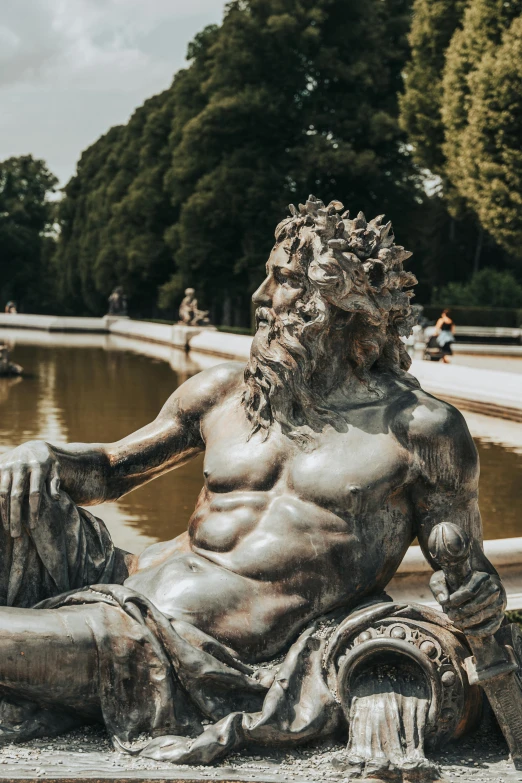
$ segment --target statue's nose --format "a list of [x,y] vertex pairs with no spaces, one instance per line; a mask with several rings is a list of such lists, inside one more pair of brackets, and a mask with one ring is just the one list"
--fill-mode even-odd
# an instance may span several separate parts
[[270,282],[270,278],[266,278],[265,280],[254,293],[252,296],[253,303],[257,306],[271,306],[272,302],[272,298]]

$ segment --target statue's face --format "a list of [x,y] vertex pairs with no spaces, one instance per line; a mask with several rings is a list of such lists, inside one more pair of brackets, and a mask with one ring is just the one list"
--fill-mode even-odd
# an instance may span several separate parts
[[296,247],[296,239],[286,238],[274,247],[271,253],[266,266],[267,277],[257,290],[252,297],[253,303],[259,308],[256,314],[257,325],[258,329],[266,327],[268,323],[264,317],[263,308],[270,308],[276,317],[283,317],[295,308],[297,301],[303,297],[306,285],[306,276],[301,267],[298,254],[299,247]]

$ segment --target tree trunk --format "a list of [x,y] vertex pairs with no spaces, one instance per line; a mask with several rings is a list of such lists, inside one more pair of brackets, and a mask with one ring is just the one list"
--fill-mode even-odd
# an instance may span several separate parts
[[483,244],[483,238],[484,232],[482,227],[480,225],[478,233],[476,246],[475,251],[473,269],[473,274],[476,274],[479,270]]
[[224,297],[223,306],[222,324],[225,326],[231,326],[231,301],[229,293],[227,292]]

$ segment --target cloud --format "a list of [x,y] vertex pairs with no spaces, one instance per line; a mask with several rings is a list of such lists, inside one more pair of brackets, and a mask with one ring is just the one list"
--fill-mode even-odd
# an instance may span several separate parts
[[183,66],[188,42],[206,24],[221,21],[224,0],[1,0],[0,9],[0,159],[15,154],[31,153],[48,160],[50,166],[64,182],[73,172],[74,165],[82,150],[112,125],[125,122],[132,111],[148,97],[168,86],[175,71]]
[[32,7],[30,14],[24,13],[23,3],[15,4],[8,0],[1,9],[0,20],[0,40],[1,44],[0,64],[0,85],[11,84],[34,78],[38,72],[42,72],[55,57],[60,43],[59,38],[50,24],[43,1],[37,0]]
[[167,3],[162,0],[150,0],[139,3],[131,0],[29,0],[4,0],[2,11],[2,41],[8,42],[3,52],[0,84],[9,85],[20,83],[42,85],[76,84],[83,89],[99,89],[99,79],[103,76],[105,89],[112,87],[129,90],[130,79],[149,80],[161,72],[162,61],[157,61],[153,54],[144,52],[139,48],[139,40],[143,33],[154,29],[168,13]]

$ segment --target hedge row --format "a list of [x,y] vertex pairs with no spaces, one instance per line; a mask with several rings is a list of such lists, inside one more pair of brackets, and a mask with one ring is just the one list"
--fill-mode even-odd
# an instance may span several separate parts
[[440,306],[434,305],[430,305],[424,306],[423,316],[431,321],[436,321],[444,308],[449,308],[451,316],[457,325],[464,326],[505,327],[517,328],[522,326],[522,309],[510,308],[497,308],[454,306],[446,304]]

